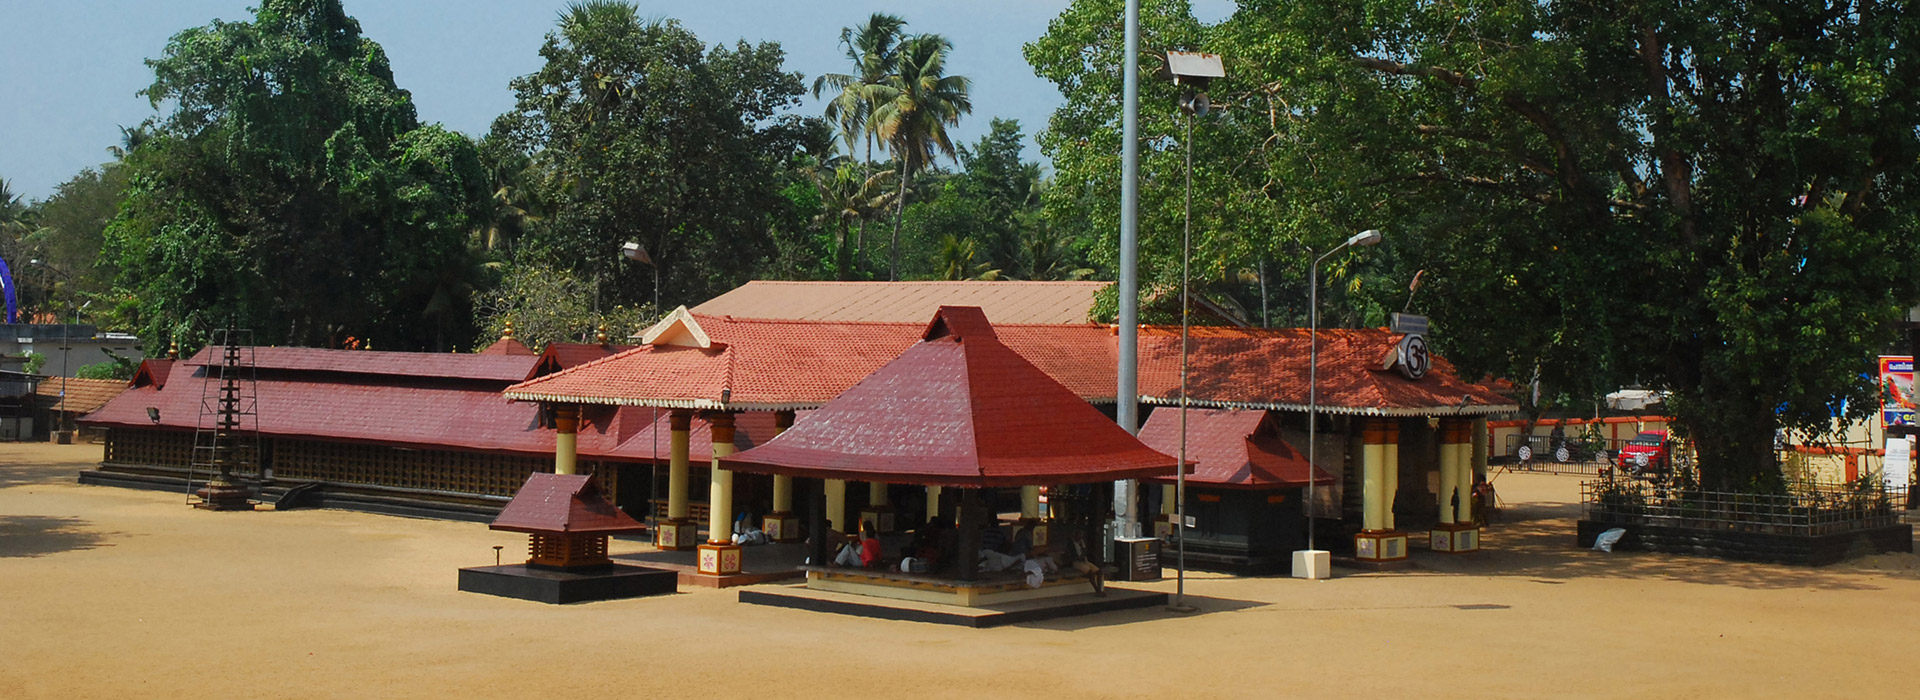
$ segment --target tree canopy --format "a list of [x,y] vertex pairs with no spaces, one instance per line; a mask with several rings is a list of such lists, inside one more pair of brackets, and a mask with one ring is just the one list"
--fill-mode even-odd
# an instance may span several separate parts
[[436,349],[472,333],[461,313],[437,312],[434,302],[451,269],[465,269],[467,236],[485,202],[487,180],[471,140],[437,126],[419,124],[409,93],[396,86],[384,52],[334,0],[263,0],[250,22],[216,22],[175,34],[160,58],[149,60],[156,81],[142,93],[156,106],[173,108],[126,157],[128,192],[119,215],[105,233],[107,253],[120,268],[120,286],[138,300],[136,327],[151,349],[175,339],[192,348],[209,330],[232,323],[253,329],[259,342],[331,346],[347,335],[381,340],[386,348]]

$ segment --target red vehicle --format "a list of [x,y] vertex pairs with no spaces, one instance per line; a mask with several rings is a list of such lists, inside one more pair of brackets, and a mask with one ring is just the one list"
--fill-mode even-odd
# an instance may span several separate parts
[[1646,431],[1640,433],[1625,444],[1619,452],[1616,464],[1626,475],[1637,477],[1653,473],[1667,473],[1671,467],[1671,453],[1668,433],[1664,431]]

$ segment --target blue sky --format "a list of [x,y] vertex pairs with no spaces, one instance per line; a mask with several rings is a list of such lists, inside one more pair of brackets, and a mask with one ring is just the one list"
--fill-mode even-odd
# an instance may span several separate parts
[[[95,0],[8,0],[0,5],[0,25],[9,29],[0,47],[0,173],[18,193],[40,200],[81,169],[108,160],[107,147],[118,142],[118,125],[134,125],[155,112],[136,92],[152,81],[143,60],[159,55],[172,33],[216,19],[244,21],[254,0],[166,0],[162,2]],[[954,133],[958,140],[971,142],[984,132],[991,117],[1018,118],[1029,135],[1042,128],[1060,96],[1050,83],[1035,77],[1020,53],[1067,4],[1066,0],[897,0],[893,2],[725,0],[673,2],[639,0],[643,16],[677,18],[709,44],[739,40],[779,42],[788,54],[787,68],[808,76],[848,70],[837,42],[839,30],[879,10],[907,18],[911,31],[944,33],[957,45],[949,71],[974,78],[974,112]],[[467,133],[484,133],[493,118],[513,106],[508,80],[538,69],[538,49],[564,0],[346,0],[346,9],[389,54],[399,86],[412,91],[421,118]],[[1232,0],[1194,0],[1195,12],[1203,21],[1218,21],[1233,10]],[[810,101],[799,109],[816,114],[819,106]],[[1029,139],[1028,158],[1041,157]]]

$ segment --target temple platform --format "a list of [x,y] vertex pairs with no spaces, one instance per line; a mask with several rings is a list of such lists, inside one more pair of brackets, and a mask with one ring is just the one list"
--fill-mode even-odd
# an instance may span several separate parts
[[1096,596],[1088,592],[975,606],[963,606],[814,589],[802,584],[741,590],[738,599],[744,603],[882,619],[921,622],[983,628],[1124,610],[1164,606],[1168,599],[1167,593],[1106,587],[1106,596]]
[[615,561],[677,572],[679,585],[725,588],[783,581],[802,578],[805,574],[801,569],[807,555],[807,547],[801,543],[747,546],[742,549],[742,571],[737,574],[715,576],[698,572],[697,551],[652,550],[611,556]]
[[655,568],[617,564],[595,571],[579,572],[530,567],[524,564],[460,568],[458,590],[556,604],[562,604],[639,597],[677,592],[677,572]]

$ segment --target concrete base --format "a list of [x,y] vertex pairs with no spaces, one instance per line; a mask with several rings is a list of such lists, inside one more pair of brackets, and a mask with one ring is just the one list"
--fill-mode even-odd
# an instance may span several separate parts
[[1361,562],[1391,562],[1404,560],[1408,557],[1407,534],[1391,530],[1383,531],[1363,531],[1354,535],[1355,547],[1354,560]]
[[1429,533],[1430,549],[1436,552],[1459,554],[1480,551],[1480,528],[1474,525],[1448,524],[1439,524]]
[[739,592],[739,602],[882,619],[921,622],[983,628],[1119,610],[1161,607],[1168,602],[1168,593],[1122,589],[1109,586],[1104,597],[1087,594],[1013,602],[983,607],[966,607],[882,598],[846,593],[810,589],[804,586],[760,587]]
[[1323,550],[1298,550],[1293,553],[1292,577],[1313,580],[1325,579],[1330,577],[1331,560],[1330,552]]
[[738,545],[709,542],[698,546],[697,555],[697,573],[715,576],[728,576],[742,573],[742,548]]
[[781,512],[773,512],[762,517],[762,530],[772,541],[783,543],[801,541],[801,518],[793,513]]
[[1040,599],[1092,594],[1093,588],[1088,580],[1080,577],[1058,578],[1045,581],[1039,588],[1028,588],[1021,579],[1000,579],[965,584],[949,580],[937,580],[930,576],[898,575],[878,576],[861,570],[820,567],[807,567],[807,587],[811,590],[828,591],[904,601],[912,601],[958,607],[979,607]]
[[699,544],[697,530],[697,524],[689,520],[677,519],[666,519],[658,521],[655,544],[660,549],[676,551],[691,551]]
[[202,500],[194,506],[200,509],[222,511],[255,510],[254,506],[250,499],[252,494],[251,489],[240,485],[217,482],[213,482],[194,492]]
[[677,592],[677,572],[618,564],[581,571],[566,571],[517,565],[464,568],[459,570],[458,589],[464,591],[556,604],[638,597]]

